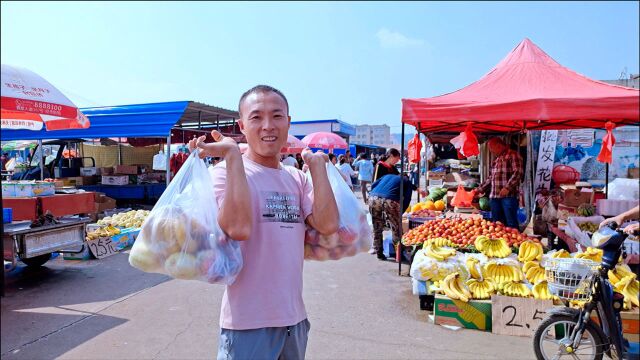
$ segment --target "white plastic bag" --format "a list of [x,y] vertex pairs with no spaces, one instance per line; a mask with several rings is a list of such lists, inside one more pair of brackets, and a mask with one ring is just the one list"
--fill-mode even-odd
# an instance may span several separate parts
[[372,230],[367,220],[367,212],[345,182],[337,168],[331,164],[326,165],[330,185],[335,197],[339,214],[339,228],[337,233],[327,236],[319,234],[316,230],[308,228],[305,235],[305,260],[337,260],[344,257],[353,256],[362,251],[368,251],[371,245]]
[[568,217],[567,223],[568,229],[564,232],[570,233],[572,237],[573,237],[582,245],[586,247],[592,247],[592,234],[586,231],[582,231],[578,225],[589,222],[599,225],[603,220],[604,222],[604,217],[596,215],[597,216],[583,217]]
[[165,170],[167,169],[166,162],[166,156],[162,150],[158,154],[154,155],[153,159],[153,163],[152,166],[153,170]]
[[608,194],[607,198],[611,200],[633,200],[638,201],[640,197],[640,180],[636,179],[617,178],[608,184]]
[[212,183],[205,164],[193,151],[160,198],[145,221],[129,255],[129,264],[145,272],[162,273],[178,279],[198,280],[210,283],[232,284],[242,267],[242,256],[239,244],[226,236],[217,223],[218,212]]

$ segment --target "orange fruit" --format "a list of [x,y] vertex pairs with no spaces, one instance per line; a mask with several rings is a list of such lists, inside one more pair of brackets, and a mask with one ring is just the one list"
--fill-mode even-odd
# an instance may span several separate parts
[[435,206],[434,202],[429,200],[425,204],[425,208],[428,210],[435,210]]
[[440,211],[444,210],[445,209],[445,205],[444,201],[440,200],[439,200],[434,203],[435,210]]

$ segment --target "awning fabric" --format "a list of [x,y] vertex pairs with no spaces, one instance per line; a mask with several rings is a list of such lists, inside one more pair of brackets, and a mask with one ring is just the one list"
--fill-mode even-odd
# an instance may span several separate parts
[[61,130],[53,132],[47,132],[43,129],[39,131],[20,130],[2,131],[1,141],[12,140],[59,139],[86,138],[84,139],[111,137],[167,137],[171,129],[179,120],[190,103],[188,100],[178,102],[170,102],[107,107],[85,108],[80,110],[90,119],[91,127],[87,129],[79,129]]
[[627,125],[638,125],[640,116],[640,90],[613,85],[590,79],[562,66],[529,40],[525,39],[491,71],[479,80],[455,92],[431,98],[402,99],[402,122],[415,126],[421,133],[442,132],[458,133],[464,131],[467,123],[472,123],[475,133],[497,133],[518,131],[524,129],[534,130],[549,129],[604,128],[607,121],[613,122],[616,126]]

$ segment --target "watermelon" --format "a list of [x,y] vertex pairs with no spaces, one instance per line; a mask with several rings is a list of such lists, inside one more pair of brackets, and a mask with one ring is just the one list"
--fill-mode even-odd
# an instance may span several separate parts
[[479,199],[479,206],[481,210],[485,211],[489,211],[490,209],[490,202],[488,198],[487,197],[483,197]]

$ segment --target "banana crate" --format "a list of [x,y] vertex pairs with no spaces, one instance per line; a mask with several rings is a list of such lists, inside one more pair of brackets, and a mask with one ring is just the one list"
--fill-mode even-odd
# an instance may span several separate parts
[[442,325],[458,326],[470,329],[489,331],[489,333],[492,329],[492,300],[471,300],[467,303],[460,300],[454,300],[444,295],[436,294],[434,301],[434,323]]

